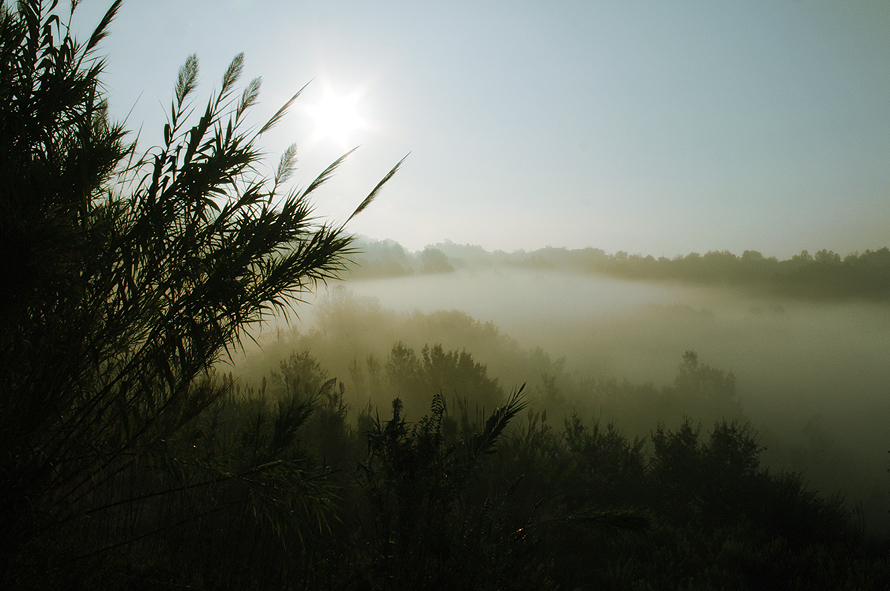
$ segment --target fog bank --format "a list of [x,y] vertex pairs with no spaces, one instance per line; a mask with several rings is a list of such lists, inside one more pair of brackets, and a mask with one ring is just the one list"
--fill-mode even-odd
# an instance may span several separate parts
[[[748,296],[728,289],[645,283],[554,271],[494,268],[485,272],[465,269],[447,273],[350,282],[321,289],[311,305],[301,307],[293,328],[304,337],[299,342],[313,349],[337,377],[348,381],[347,364],[373,353],[381,360],[398,339],[416,348],[442,341],[447,349],[466,349],[509,389],[522,383],[541,384],[542,372],[562,368],[583,395],[585,381],[615,378],[640,384],[650,382],[657,388],[671,384],[684,351],[694,350],[707,365],[734,372],[743,412],[761,434],[766,460],[778,468],[801,470],[813,488],[824,491],[841,489],[854,504],[861,503],[870,520],[885,528],[890,484],[886,474],[890,435],[885,422],[890,413],[890,343],[890,306],[874,303],[817,303],[790,299]],[[287,355],[291,341],[279,338],[286,326],[267,326],[259,339],[268,343],[278,336],[280,349],[266,345],[271,357]],[[468,330],[466,314],[485,325]],[[542,365],[539,348],[555,362]],[[321,326],[332,335],[310,337]],[[450,317],[433,314],[440,310],[461,312]],[[505,361],[503,352],[509,349],[512,361]]]

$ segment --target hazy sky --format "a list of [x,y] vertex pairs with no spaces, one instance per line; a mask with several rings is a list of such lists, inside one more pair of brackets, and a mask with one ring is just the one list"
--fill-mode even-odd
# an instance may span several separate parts
[[[828,248],[843,253],[890,245],[890,5],[886,0],[643,0],[528,2],[518,0],[490,2],[218,0],[127,1],[102,48],[108,56],[107,85],[114,113],[142,131],[143,148],[158,140],[179,66],[193,52],[201,59],[202,100],[215,85],[235,53],[246,52],[246,79],[263,76],[260,114],[267,116],[305,83],[312,81],[290,116],[262,143],[270,152],[270,169],[288,144],[297,141],[300,152],[299,182],[304,185],[349,146],[362,145],[318,199],[318,213],[343,220],[383,174],[408,151],[412,154],[376,204],[353,222],[352,231],[376,238],[393,238],[412,250],[446,239],[506,250],[559,246],[670,256],[693,251],[754,249],[783,258],[804,249]],[[353,105],[355,129],[319,131],[322,107],[334,97]],[[84,33],[97,22],[111,0],[84,0],[75,23]]]

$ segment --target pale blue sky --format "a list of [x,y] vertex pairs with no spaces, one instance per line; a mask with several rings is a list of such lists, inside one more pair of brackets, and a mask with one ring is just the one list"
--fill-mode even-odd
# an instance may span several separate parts
[[[302,85],[313,80],[291,115],[265,142],[272,166],[289,142],[298,142],[301,157],[298,181],[304,184],[344,150],[334,141],[314,138],[314,121],[305,108],[320,101],[326,87],[342,95],[358,94],[356,109],[367,125],[348,136],[349,146],[362,144],[319,198],[317,212],[342,220],[389,168],[409,151],[411,156],[378,201],[351,224],[352,231],[376,238],[393,238],[412,250],[447,239],[495,250],[533,249],[549,245],[670,256],[693,251],[753,249],[784,258],[803,249],[827,248],[843,253],[890,245],[890,3],[885,0],[632,0],[560,2],[489,2],[217,0],[129,0],[122,9],[102,49],[108,54],[107,84],[114,113],[143,128],[145,142],[158,141],[178,68],[191,52],[200,56],[203,97],[219,80],[229,59],[245,51],[246,77],[263,76],[262,113],[268,115]],[[98,20],[110,1],[84,0],[75,22],[85,31]]]

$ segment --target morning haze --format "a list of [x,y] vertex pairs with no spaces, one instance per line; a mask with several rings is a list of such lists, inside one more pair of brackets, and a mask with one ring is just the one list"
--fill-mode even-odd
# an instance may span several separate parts
[[0,588],[424,590],[731,589],[890,589],[890,363],[890,4],[884,0],[487,2],[225,0],[73,1],[0,0],[0,361]]
[[[470,352],[506,389],[525,383],[534,401],[558,417],[573,410],[648,438],[660,420],[670,425],[688,416],[705,424],[725,418],[748,420],[759,431],[767,460],[776,469],[800,470],[813,488],[826,493],[842,490],[851,504],[867,510],[869,528],[887,530],[885,471],[890,441],[884,419],[890,410],[887,332],[890,328],[890,252],[886,248],[841,256],[826,250],[782,260],[749,251],[739,256],[726,252],[694,253],[669,260],[582,248],[490,253],[477,246],[440,243],[412,253],[394,241],[362,241],[345,283],[331,286],[312,306],[301,309],[301,320],[292,327],[267,328],[259,340],[271,358],[255,353],[242,368],[246,379],[264,374],[289,350],[307,350],[346,384],[352,404],[387,403],[365,387],[355,368],[371,357],[384,365],[393,346],[401,342],[419,353],[424,346],[442,345],[447,350]],[[703,363],[734,373],[736,406],[697,411],[694,402],[668,409],[657,404],[658,389],[673,383],[685,352],[694,351]],[[415,419],[424,414],[427,402],[403,394]],[[602,386],[614,381],[638,386],[621,390]]]

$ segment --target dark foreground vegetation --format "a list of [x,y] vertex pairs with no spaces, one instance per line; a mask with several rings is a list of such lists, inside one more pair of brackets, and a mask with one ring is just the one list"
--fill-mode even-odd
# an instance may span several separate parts
[[695,252],[670,258],[619,252],[611,255],[594,248],[579,249],[547,248],[526,252],[488,252],[479,247],[449,243],[432,245],[417,253],[409,252],[397,243],[389,241],[367,241],[362,244],[363,250],[348,271],[353,278],[376,278],[453,272],[462,268],[490,268],[498,265],[532,269],[558,270],[579,273],[589,273],[629,280],[685,283],[733,288],[756,294],[818,300],[856,299],[885,301],[890,295],[890,251],[887,247],[843,256],[826,249],[811,254],[806,250],[785,260],[748,250],[739,256],[727,251],[710,251],[702,255]]
[[[545,378],[539,407],[519,387],[509,395],[471,354],[434,345],[420,350],[396,343],[383,365],[355,362],[353,380],[394,400],[388,407],[347,403],[347,390],[308,353],[294,351],[254,387],[214,370],[250,327],[342,269],[351,250],[344,227],[315,223],[308,199],[341,162],[337,161],[301,191],[279,194],[293,170],[294,150],[287,150],[271,179],[260,176],[256,139],[281,118],[287,106],[255,129],[245,122],[258,96],[259,80],[235,93],[243,58],[236,56],[203,111],[193,106],[198,60],[189,57],[179,74],[162,145],[137,158],[122,128],[109,122],[99,83],[102,63],[91,58],[121,3],[116,2],[85,44],[73,41],[51,3],[23,0],[13,8],[0,1],[0,264],[0,588],[9,589],[563,589],[598,587],[627,589],[886,588],[890,581],[887,546],[865,536],[839,499],[809,493],[798,475],[763,468],[756,434],[739,421],[732,376],[685,354],[674,387],[660,391],[671,410],[692,400],[691,416],[719,413],[728,418],[702,426],[694,419],[653,426],[647,439],[627,438],[616,426],[569,412]],[[370,203],[393,169],[358,206],[356,214]],[[408,409],[422,399],[427,407],[424,416]]]
[[[747,423],[721,420],[706,426],[690,419],[674,425],[654,425],[649,438],[628,438],[615,425],[570,413],[557,419],[521,389],[507,396],[471,356],[434,347],[415,359],[398,343],[381,371],[381,389],[401,388],[407,375],[421,388],[439,382],[443,390],[462,381],[469,388],[465,397],[411,392],[430,401],[426,414],[411,421],[398,397],[388,409],[350,407],[342,383],[332,377],[306,352],[293,354],[256,389],[235,386],[159,444],[88,483],[65,503],[65,514],[42,514],[8,559],[16,588],[225,589],[775,589],[881,589],[890,584],[888,544],[866,537],[839,497],[810,493],[797,474],[763,468],[757,434]],[[690,353],[679,368],[674,395],[684,400],[708,395],[700,388],[721,371],[698,364]],[[473,381],[481,390],[494,384],[501,406],[486,413],[474,399]]]

